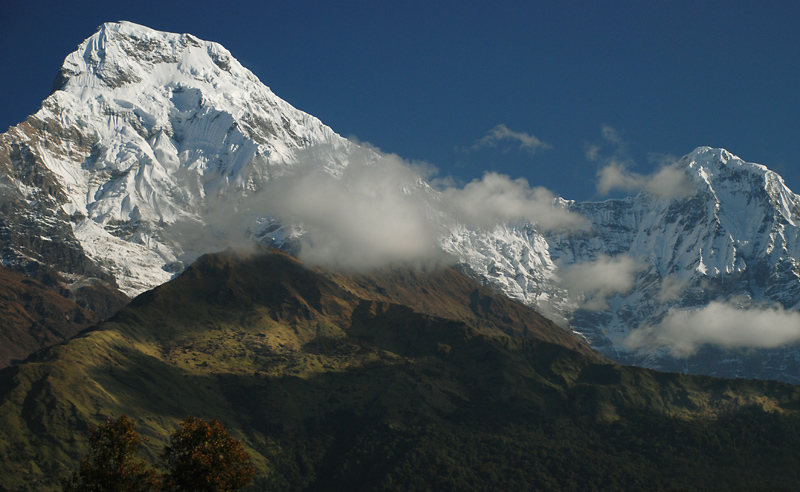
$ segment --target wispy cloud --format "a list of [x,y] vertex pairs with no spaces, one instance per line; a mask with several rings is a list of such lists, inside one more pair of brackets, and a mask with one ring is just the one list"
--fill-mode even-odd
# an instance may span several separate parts
[[637,273],[644,268],[644,264],[638,260],[627,255],[612,257],[605,255],[601,255],[595,261],[574,264],[564,268],[560,275],[560,284],[566,288],[572,300],[581,300],[581,308],[591,310],[603,310],[609,307],[607,299],[615,295],[628,293],[632,290]]
[[505,124],[500,124],[493,128],[482,138],[475,142],[471,149],[476,150],[487,147],[497,147],[500,143],[515,144],[519,150],[526,151],[532,155],[541,150],[545,150],[553,148],[550,144],[542,141],[534,135],[528,133],[515,131],[510,129]]
[[[587,160],[604,164],[597,174],[597,189],[600,194],[607,194],[616,190],[636,193],[646,191],[661,199],[670,199],[686,197],[694,192],[694,187],[684,172],[675,165],[677,159],[671,156],[653,153],[648,156],[650,161],[660,166],[655,172],[648,174],[640,174],[629,169],[636,165],[628,153],[627,144],[618,131],[610,125],[605,125],[601,128],[604,145],[591,144],[586,146],[585,153]],[[604,157],[602,152],[610,147],[611,156]]]
[[665,303],[678,299],[682,293],[686,290],[686,284],[680,280],[676,275],[669,275],[663,279],[657,296],[658,302]]
[[[625,162],[632,165],[632,161],[629,156],[627,143],[623,138],[621,132],[609,124],[602,124],[601,129],[602,143],[587,143],[585,147],[585,156],[587,160],[595,162],[601,162],[612,159],[619,162]],[[611,158],[603,155],[609,153],[610,148]]]
[[601,128],[602,135],[604,140],[608,142],[619,146],[624,144],[624,143],[619,131],[618,131],[612,126],[608,124],[604,124]]
[[714,301],[704,307],[696,309],[670,309],[664,319],[658,325],[645,327],[632,331],[623,343],[633,350],[648,351],[666,347],[672,355],[682,357],[694,354],[700,346],[708,344],[726,348],[774,348],[800,341],[800,312],[786,310],[780,307],[743,308],[730,303]]
[[587,144],[585,150],[585,158],[590,161],[594,162],[600,159],[601,146],[592,144]]
[[684,171],[673,165],[663,166],[652,174],[644,175],[630,171],[624,163],[612,161],[598,171],[598,179],[597,188],[600,193],[607,194],[615,190],[634,192],[646,191],[659,198],[666,199],[680,198],[688,196],[694,192],[694,188]]

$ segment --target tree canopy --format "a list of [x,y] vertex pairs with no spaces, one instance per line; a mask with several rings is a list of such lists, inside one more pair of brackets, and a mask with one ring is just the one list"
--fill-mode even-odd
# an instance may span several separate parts
[[159,490],[159,478],[157,473],[148,467],[144,461],[136,461],[135,456],[143,440],[136,431],[134,421],[123,415],[113,422],[109,416],[105,424],[91,430],[89,455],[81,460],[79,471],[70,478],[62,481],[64,492],[142,492]]
[[189,417],[181,422],[180,429],[173,433],[168,444],[164,450],[163,457],[166,462],[167,471],[164,477],[164,490],[171,492],[189,491],[200,492],[231,492],[245,486],[252,480],[255,470],[248,457],[241,442],[231,437],[219,421],[213,419],[210,424],[196,417]]
[[142,461],[136,461],[135,456],[143,440],[136,431],[135,422],[124,414],[115,420],[108,418],[106,423],[91,431],[89,441],[90,453],[81,460],[78,472],[62,480],[63,492],[233,492],[249,484],[255,474],[255,470],[241,442],[230,436],[222,424],[214,419],[210,423],[195,417],[188,417],[180,422],[180,428],[172,434],[162,453],[166,466],[166,472],[162,475]]

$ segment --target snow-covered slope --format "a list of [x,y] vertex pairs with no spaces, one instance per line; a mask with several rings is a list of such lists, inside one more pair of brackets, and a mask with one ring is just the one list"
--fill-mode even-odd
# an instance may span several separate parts
[[[205,220],[216,199],[235,200],[259,188],[270,176],[293,164],[298,149],[315,146],[329,150],[325,163],[335,172],[341,158],[352,145],[317,119],[290,106],[274,94],[218,44],[199,40],[191,35],[159,32],[127,22],[105,24],[68,57],[61,68],[55,91],[43,103],[41,110],[2,136],[3,150],[0,165],[5,165],[8,188],[19,192],[28,205],[45,201],[47,210],[59,216],[47,220],[69,224],[85,255],[103,271],[112,274],[122,291],[131,296],[164,282],[181,269],[181,260],[191,259],[212,245],[194,245],[189,231],[209,226]],[[6,247],[4,261],[11,264],[36,255],[35,247],[28,252]],[[82,273],[65,264],[62,273]]]

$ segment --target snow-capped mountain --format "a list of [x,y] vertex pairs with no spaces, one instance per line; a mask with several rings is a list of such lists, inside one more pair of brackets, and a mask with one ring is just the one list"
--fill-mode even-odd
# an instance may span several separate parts
[[[0,157],[6,200],[16,203],[4,216],[5,230],[14,229],[9,223],[24,221],[27,232],[6,234],[35,238],[30,241],[4,241],[3,261],[7,264],[53,264],[73,282],[84,282],[88,277],[114,281],[129,297],[167,281],[182,268],[181,260],[205,252],[187,236],[186,228],[203,227],[215,199],[233,200],[255,190],[273,174],[292,164],[296,150],[313,146],[329,150],[325,162],[334,171],[352,144],[316,119],[279,99],[220,45],[187,35],[164,33],[126,22],[105,24],[64,61],[53,91],[37,113],[2,135]],[[44,257],[41,247],[55,241],[69,245],[69,259]],[[184,227],[175,234],[176,225]]]
[[[197,256],[239,241],[267,241],[292,250],[303,229],[284,229],[266,208],[239,214],[265,186],[309,158],[330,176],[341,177],[355,153],[371,161],[372,153],[343,138],[316,119],[278,98],[222,46],[187,35],[159,32],[133,23],[106,23],[65,60],[53,91],[38,112],[0,136],[0,232],[3,263],[69,288],[79,304],[106,314],[124,301],[104,302],[113,291],[131,297],[169,280]],[[465,224],[438,203],[443,195],[421,180],[401,192],[423,200],[440,248],[457,259],[466,273],[576,330],[605,355],[621,361],[672,370],[800,381],[800,352],[795,347],[740,349],[747,345],[698,338],[678,349],[658,337],[659,329],[681,313],[701,310],[715,303],[784,313],[800,307],[798,224],[800,199],[785,186],[780,176],[759,165],[747,163],[722,149],[698,148],[672,167],[686,180],[681,193],[666,197],[645,192],[630,198],[593,203],[578,203],[555,199],[554,207],[584,216],[590,226],[569,232],[520,221],[488,229]],[[229,218],[219,216],[236,210],[238,223],[216,231]]]
[[[698,148],[673,166],[688,178],[683,196],[661,198],[646,192],[624,199],[569,204],[569,209],[588,218],[592,226],[588,232],[567,234],[538,234],[529,226],[503,228],[475,238],[464,238],[459,252],[471,272],[512,297],[539,308],[557,319],[563,315],[573,329],[587,338],[593,347],[615,360],[657,368],[732,377],[755,377],[800,382],[800,352],[797,346],[770,347],[782,344],[757,341],[758,336],[768,339],[780,327],[751,325],[755,349],[745,343],[735,344],[737,333],[726,333],[723,325],[713,339],[690,339],[688,349],[671,351],[654,344],[643,348],[632,346],[631,333],[644,329],[651,335],[681,312],[685,323],[712,303],[729,307],[725,313],[766,312],[782,315],[800,308],[798,221],[800,217],[800,198],[787,188],[780,176],[761,165],[748,163],[722,149]],[[566,290],[564,280],[572,269],[581,273],[580,266],[613,263],[613,259],[629,259],[627,273],[631,275],[631,285],[602,299],[599,306],[587,301],[594,293],[591,288]],[[787,318],[793,329],[800,329],[795,318]],[[604,274],[618,274],[626,268],[609,269]]]

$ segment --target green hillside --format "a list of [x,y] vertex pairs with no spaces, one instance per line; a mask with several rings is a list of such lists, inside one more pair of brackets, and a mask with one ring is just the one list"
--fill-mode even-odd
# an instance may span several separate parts
[[258,471],[251,490],[573,490],[577,491],[696,490],[793,490],[800,479],[800,390],[787,384],[758,381],[731,381],[662,373],[616,365],[591,352],[584,344],[532,311],[480,287],[452,269],[423,272],[395,269],[362,276],[309,270],[285,254],[222,254],[203,256],[179,278],[137,298],[111,320],[0,372],[0,490],[57,490],[58,477],[73,471],[87,447],[88,427],[124,413],[136,420],[139,432],[149,440],[142,456],[158,467],[157,453],[180,420],[188,415],[220,420],[246,447]]

